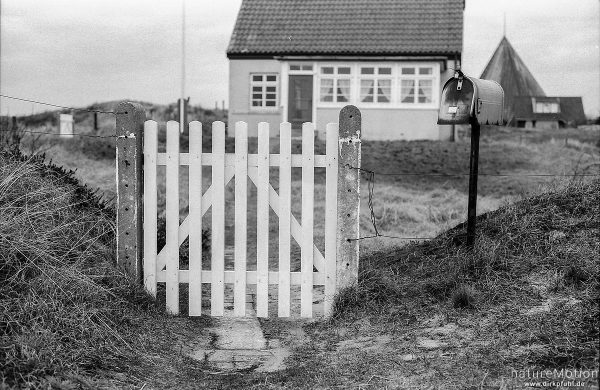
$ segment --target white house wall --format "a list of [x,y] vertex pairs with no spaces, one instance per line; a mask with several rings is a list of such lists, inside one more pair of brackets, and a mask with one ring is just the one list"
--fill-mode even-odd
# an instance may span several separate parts
[[[440,126],[436,125],[438,114],[438,110],[380,109],[361,109],[362,125],[362,139],[367,140],[436,140],[440,139]],[[319,108],[317,111],[317,129],[324,129],[327,123],[334,122],[338,122],[339,109]],[[319,138],[324,139],[325,133],[319,132]]]
[[[236,121],[246,121],[249,125],[249,136],[256,136],[258,123],[262,121],[270,123],[271,136],[277,136],[279,123],[286,119],[283,111],[287,108],[287,93],[287,80],[283,80],[286,75],[287,63],[273,59],[232,59],[228,62],[230,66],[229,103],[229,115],[228,119],[231,129]],[[439,73],[439,87],[434,93],[435,103],[434,107],[405,107],[401,108],[393,107],[368,107],[360,104],[356,95],[357,86],[353,86],[354,90],[354,101],[348,103],[356,105],[361,111],[363,127],[363,140],[415,140],[419,139],[440,140],[448,140],[451,136],[451,126],[437,126],[437,118],[441,88],[447,79],[453,76],[453,69],[448,69]],[[278,100],[275,108],[251,108],[251,77],[253,73],[271,73],[279,75],[277,89]],[[318,138],[323,138],[326,124],[338,121],[339,112],[344,104],[325,106],[319,103],[318,71],[320,67],[314,66],[315,85],[313,99],[313,119],[316,123]],[[306,63],[321,65],[321,63],[311,61]],[[356,67],[360,64],[356,62],[348,62]],[[448,68],[453,66],[449,61]]]
[[[281,65],[279,61],[272,59],[264,59],[252,60],[248,59],[240,60],[233,59],[229,61],[229,103],[228,126],[227,132],[228,136],[233,136],[229,129],[233,129],[235,122],[240,121],[244,121],[248,123],[248,135],[252,137],[257,137],[258,122],[268,122],[270,125],[271,136],[277,136],[279,125],[282,119],[281,114]],[[251,75],[254,73],[274,73],[278,74],[278,102],[274,108],[264,108],[256,109],[251,107]]]

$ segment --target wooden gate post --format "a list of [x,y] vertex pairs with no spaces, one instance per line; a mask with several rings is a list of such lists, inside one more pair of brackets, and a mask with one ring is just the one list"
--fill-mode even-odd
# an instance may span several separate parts
[[357,107],[350,105],[342,109],[339,116],[339,147],[338,170],[338,190],[337,194],[338,205],[337,228],[337,277],[336,290],[339,291],[358,282],[359,237],[360,193],[360,173],[359,169],[361,165],[361,113]]
[[145,119],[145,111],[138,103],[122,102],[117,106],[116,113],[116,171],[117,195],[117,265],[121,267],[138,282],[142,282],[143,227],[143,126]]

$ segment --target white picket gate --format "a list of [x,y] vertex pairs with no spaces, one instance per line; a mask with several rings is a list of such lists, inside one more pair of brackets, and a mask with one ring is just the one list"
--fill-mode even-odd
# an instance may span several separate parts
[[[279,131],[280,154],[270,153],[269,123],[258,124],[258,154],[248,154],[248,128],[245,122],[235,123],[235,153],[225,153],[225,124],[215,121],[212,126],[212,153],[202,153],[202,124],[196,121],[189,123],[189,153],[179,153],[179,124],[173,120],[167,123],[166,153],[158,153],[157,122],[147,120],[144,124],[143,171],[143,279],[145,287],[151,294],[156,295],[158,282],[166,285],[166,307],[171,313],[179,314],[180,284],[189,284],[189,316],[199,316],[202,311],[202,283],[210,284],[210,315],[217,316],[225,315],[225,284],[233,284],[233,315],[246,316],[248,285],[256,285],[255,315],[263,318],[269,316],[269,285],[277,285],[277,316],[289,318],[291,305],[290,292],[292,286],[300,286],[300,316],[313,317],[313,286],[324,286],[323,313],[330,314],[336,290],[356,279],[359,243],[342,236],[339,218],[358,232],[358,172],[347,164],[341,166],[341,159],[360,163],[360,130],[352,137],[340,138],[337,123],[326,126],[326,155],[314,155],[315,128],[311,122],[302,126],[302,154],[291,154],[291,127],[289,123],[281,123]],[[313,242],[314,198],[314,170],[319,167],[326,168],[325,188],[325,249],[323,254]],[[234,271],[225,270],[225,187],[235,177]],[[166,166],[166,244],[159,253],[157,247],[157,166]],[[278,215],[278,270],[269,270],[269,207]],[[189,166],[189,213],[180,225],[179,184],[180,166]],[[202,217],[211,206],[211,222],[210,269],[202,269]],[[292,167],[302,167],[301,224],[292,213]],[[247,226],[247,178],[256,186],[256,226]],[[256,228],[256,271],[247,271],[247,231]],[[290,251],[292,237],[301,248],[301,272],[290,272]],[[189,237],[189,270],[179,269],[180,245]],[[211,186],[202,194],[202,166],[211,166]],[[269,167],[277,167],[279,171],[279,194],[269,183]],[[350,196],[354,200],[342,208],[350,207],[357,210],[340,216],[337,204]],[[354,150],[357,154],[346,159],[341,154],[345,150]],[[346,260],[338,257],[345,252]],[[343,149],[350,143],[351,149]]]

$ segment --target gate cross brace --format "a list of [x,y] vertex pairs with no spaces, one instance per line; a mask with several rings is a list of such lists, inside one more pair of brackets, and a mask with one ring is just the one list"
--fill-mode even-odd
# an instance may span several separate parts
[[[313,266],[320,272],[324,271],[325,258],[319,249],[313,244]],[[291,234],[295,241],[300,245],[300,238],[302,231],[301,225],[294,216],[290,212],[291,226]],[[269,183],[269,203],[274,212],[279,216],[279,195]],[[179,245],[181,245],[189,235],[189,220],[187,216],[179,227],[178,237]],[[202,214],[203,216],[210,207],[212,202],[212,184],[204,194],[202,198]],[[166,253],[164,247],[157,256],[157,269],[163,270],[166,264]],[[234,176],[234,167],[225,167],[225,186],[229,183]],[[255,185],[257,178],[257,167],[248,167],[248,176]]]

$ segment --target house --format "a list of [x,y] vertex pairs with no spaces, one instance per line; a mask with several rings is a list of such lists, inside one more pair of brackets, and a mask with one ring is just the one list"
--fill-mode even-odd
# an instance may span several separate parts
[[229,62],[229,124],[245,120],[255,136],[258,121],[269,121],[272,135],[277,136],[279,123],[289,121],[296,133],[303,122],[314,122],[320,138],[327,123],[337,122],[340,108],[351,103],[362,111],[363,139],[378,140],[448,139],[451,135],[451,126],[437,126],[437,118],[440,92],[444,82],[453,76],[453,70],[460,67],[462,44],[464,0],[243,0],[227,51]]
[[503,37],[483,72],[480,78],[497,81],[505,91],[505,108],[504,117],[508,126],[528,128],[551,129],[566,127],[574,127],[587,123],[581,97],[548,97],[542,88],[506,37]]
[[587,120],[584,111],[581,97],[559,97],[537,96],[519,96],[515,98],[514,114],[512,118],[511,125],[523,128],[554,129],[569,127],[576,127],[580,125],[586,124]]

